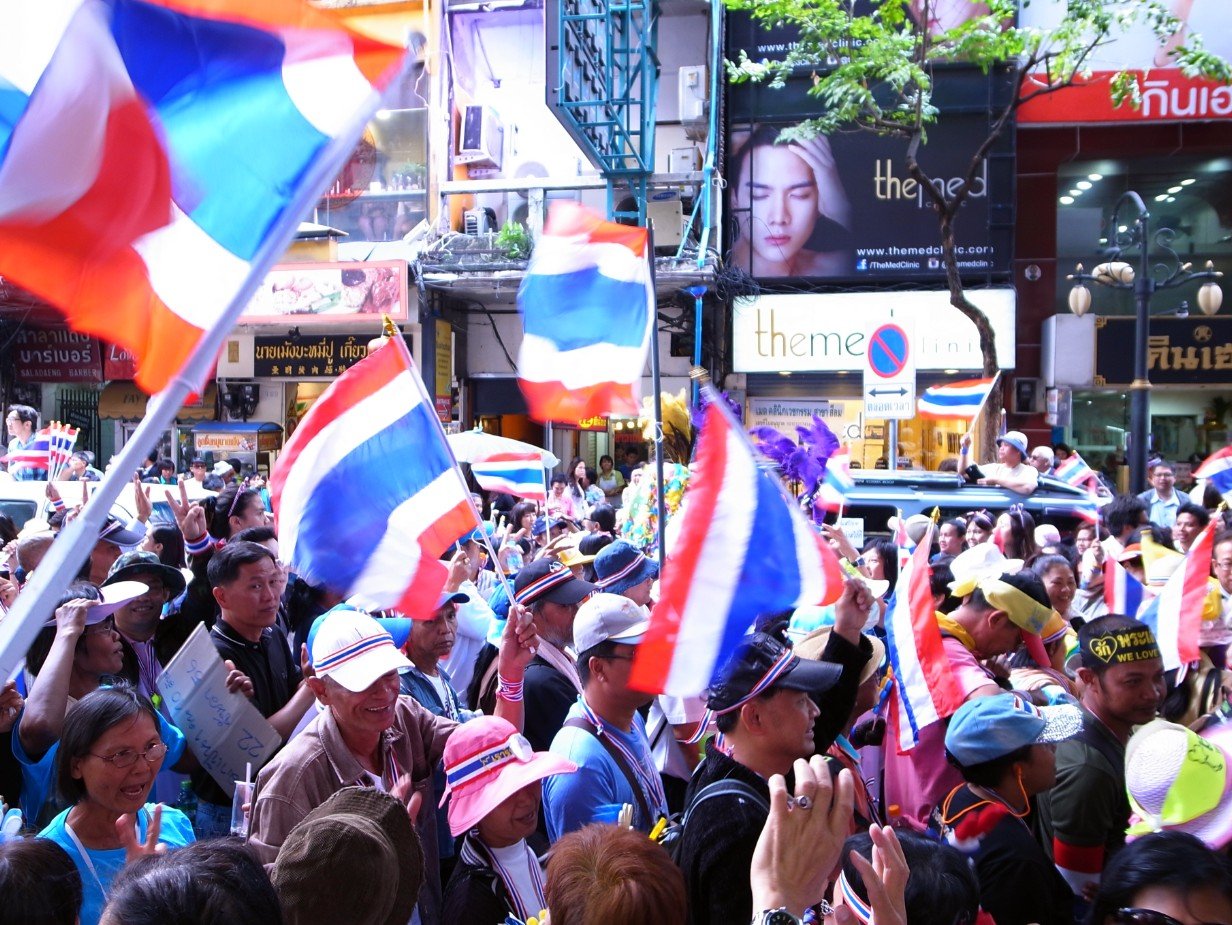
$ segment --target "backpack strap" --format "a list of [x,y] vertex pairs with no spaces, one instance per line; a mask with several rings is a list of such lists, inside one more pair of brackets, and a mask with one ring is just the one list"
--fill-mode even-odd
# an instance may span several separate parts
[[635,773],[619,750],[604,736],[599,734],[597,729],[590,721],[583,717],[571,717],[565,721],[564,726],[583,730],[594,736],[614,762],[629,784],[647,825],[653,825],[656,815],[650,806]]
[[680,824],[683,829],[687,824],[688,820],[697,806],[709,799],[727,795],[733,795],[745,798],[769,814],[770,806],[766,799],[745,782],[732,778],[727,778],[712,782],[703,787],[696,795],[686,810]]

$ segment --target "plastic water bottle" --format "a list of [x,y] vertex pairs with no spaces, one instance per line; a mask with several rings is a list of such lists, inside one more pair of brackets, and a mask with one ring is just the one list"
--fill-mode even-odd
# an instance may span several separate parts
[[173,807],[185,814],[191,822],[195,822],[195,817],[198,801],[190,781],[185,780],[181,782],[179,794]]
[[510,545],[509,549],[505,556],[506,570],[506,574],[511,576],[517,573],[523,566],[524,560],[521,548],[516,543]]

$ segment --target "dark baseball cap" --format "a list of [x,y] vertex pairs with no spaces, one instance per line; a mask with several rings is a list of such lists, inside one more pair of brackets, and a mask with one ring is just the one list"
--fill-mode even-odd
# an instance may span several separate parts
[[567,606],[578,604],[598,590],[596,586],[575,577],[570,569],[552,559],[539,559],[527,565],[519,571],[514,583],[514,590],[517,603],[528,606],[541,600]]
[[719,713],[731,711],[764,691],[780,688],[802,691],[814,695],[827,691],[837,683],[842,672],[842,665],[800,658],[778,639],[765,633],[756,633],[741,642],[729,660],[722,666],[708,692],[708,707]]

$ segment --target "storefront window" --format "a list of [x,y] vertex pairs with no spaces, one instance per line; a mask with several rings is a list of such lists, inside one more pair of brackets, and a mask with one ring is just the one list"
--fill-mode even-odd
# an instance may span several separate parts
[[[1226,230],[1227,218],[1232,205],[1232,158],[1205,159],[1170,157],[1117,161],[1108,159],[1070,163],[1058,171],[1057,246],[1057,304],[1064,307],[1072,283],[1065,278],[1079,262],[1089,271],[1103,258],[1101,248],[1107,247],[1110,217],[1117,200],[1127,190],[1138,192],[1150,213],[1152,262],[1164,262],[1168,257],[1162,246],[1170,246],[1182,261],[1201,267],[1208,259],[1226,267],[1232,260],[1232,238]],[[1096,287],[1094,311],[1102,315],[1133,314],[1133,293]],[[1151,301],[1154,315],[1194,307],[1196,288],[1181,287],[1156,293]],[[1133,207],[1122,210],[1120,225],[1127,228],[1135,215]],[[1171,241],[1154,239],[1161,228],[1173,230]],[[1125,258],[1136,263],[1137,250]]]
[[320,200],[314,213],[314,221],[346,231],[349,241],[373,242],[399,240],[427,216],[427,102],[419,93],[423,65],[418,65],[386,92],[383,101],[386,105],[369,124],[352,157]]

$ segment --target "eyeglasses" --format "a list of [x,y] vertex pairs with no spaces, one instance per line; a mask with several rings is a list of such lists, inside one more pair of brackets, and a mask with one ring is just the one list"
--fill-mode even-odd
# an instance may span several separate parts
[[166,744],[159,742],[148,747],[142,752],[126,749],[107,756],[89,753],[94,757],[111,764],[118,769],[130,767],[136,763],[138,757],[144,758],[148,764],[153,764],[161,760],[167,752]]
[[[1178,919],[1150,908],[1118,908],[1111,916],[1111,920],[1122,925],[1184,925]],[[1202,925],[1219,925],[1219,923],[1202,923]]]
[[108,617],[98,623],[91,626],[87,626],[82,633],[83,636],[100,634],[114,632],[115,628],[114,618]]

